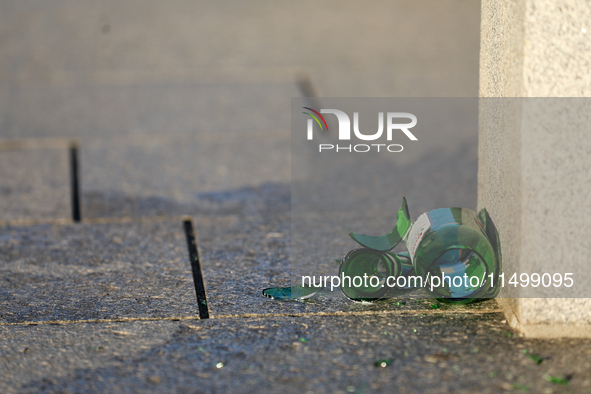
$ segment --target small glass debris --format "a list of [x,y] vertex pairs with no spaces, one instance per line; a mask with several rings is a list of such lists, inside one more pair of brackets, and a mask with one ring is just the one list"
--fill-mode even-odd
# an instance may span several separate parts
[[382,359],[374,362],[374,366],[382,368],[384,368],[388,366],[392,363],[392,359]]
[[530,358],[533,362],[534,360],[534,363],[539,365],[540,364],[544,361],[544,358],[541,357],[536,355],[530,354],[529,353],[528,358]]
[[546,374],[542,377],[546,380],[551,383],[563,385],[567,385],[569,382],[569,380],[567,378],[559,376],[553,376]]
[[263,290],[263,295],[272,299],[281,300],[301,300],[306,299],[315,295],[321,290],[321,288],[304,286],[298,285],[299,286],[285,287],[276,287],[268,288]]
[[404,197],[402,206],[398,212],[396,225],[390,233],[380,237],[368,236],[352,232],[348,235],[361,245],[366,248],[384,252],[393,249],[403,238],[407,234],[411,227],[412,223],[410,219],[410,215],[405,197]]

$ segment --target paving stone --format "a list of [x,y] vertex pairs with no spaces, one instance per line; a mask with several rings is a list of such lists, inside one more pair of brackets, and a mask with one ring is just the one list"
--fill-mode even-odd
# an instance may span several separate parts
[[[83,217],[132,216],[175,214],[191,214],[204,211],[203,206],[212,205],[202,200],[215,201],[213,193],[259,186],[266,183],[288,182],[291,175],[289,148],[290,139],[289,132],[274,130],[270,132],[197,135],[174,138],[157,138],[153,141],[138,141],[131,139],[118,139],[84,145],[81,152],[82,172],[82,201]],[[142,200],[148,203],[137,204]]]
[[[80,181],[82,197],[82,217],[129,216],[179,214],[171,205],[184,207],[182,214],[193,213],[199,193],[259,185],[268,182],[288,182],[291,174],[289,155],[289,112],[291,97],[297,93],[294,83],[289,83],[265,84],[223,84],[199,86],[145,86],[67,89],[54,93],[55,88],[25,88],[31,96],[20,103],[11,101],[15,108],[7,108],[5,134],[20,137],[32,135],[75,137],[80,139]],[[41,104],[51,106],[44,115],[37,107]],[[22,112],[22,120],[9,120]],[[36,126],[25,122],[40,122]],[[26,104],[31,100],[39,103]]]
[[70,173],[68,153],[67,149],[40,149],[4,150],[0,149],[0,221],[28,219],[33,220],[56,219],[71,219]]
[[[197,390],[201,392],[392,392],[413,393],[472,392],[495,393],[506,390],[529,390],[533,392],[586,392],[591,388],[590,367],[591,340],[560,340],[548,341],[520,338],[503,322],[501,313],[465,314],[448,314],[410,313],[401,315],[375,316],[237,318],[174,322],[135,322],[1,327],[0,368],[3,377],[0,386],[3,392],[71,392],[90,391],[113,392],[185,392]],[[547,382],[545,375],[564,377],[569,380],[566,386]],[[386,362],[386,367],[375,367],[376,363]]]
[[[129,322],[125,324],[114,323],[22,326],[0,326],[0,372],[3,377],[0,382],[0,392],[11,393],[48,389],[47,384],[53,383],[79,368],[94,368],[121,365],[122,361],[131,359],[153,348],[165,345],[179,328],[179,322],[161,321],[163,322]],[[35,381],[41,382],[36,389],[23,387]]]
[[151,222],[153,223],[75,225],[41,225],[25,227],[4,227],[0,229],[0,268],[2,281],[0,322],[55,321],[143,317],[198,316],[195,291],[182,222]]

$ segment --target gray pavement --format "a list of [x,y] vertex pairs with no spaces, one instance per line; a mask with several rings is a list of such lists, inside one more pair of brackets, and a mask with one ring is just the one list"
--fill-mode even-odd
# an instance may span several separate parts
[[61,149],[18,149],[20,146],[9,146],[5,144],[4,149],[0,145],[0,209],[1,214],[0,221],[15,220],[67,219],[71,217],[69,162],[68,151],[65,146]]
[[[4,339],[1,351],[4,392],[220,392],[399,392],[403,393],[424,392],[472,392],[495,393],[507,390],[538,392],[588,392],[591,387],[589,356],[591,346],[588,341],[558,340],[551,342],[516,338],[508,330],[501,313],[467,314],[438,314],[408,313],[395,315],[354,316],[336,317],[326,316],[216,319],[176,322],[139,322],[0,327]],[[571,380],[567,386],[553,384],[543,378],[548,376],[568,376]]]
[[92,85],[54,86],[50,84],[9,86],[4,86],[0,94],[3,104],[0,111],[3,121],[3,138],[13,138],[68,137],[105,143],[107,139],[126,137],[142,137],[141,142],[148,143],[153,139],[182,135],[191,137],[214,134],[216,138],[221,138],[230,132],[245,134],[273,131],[288,131],[290,98],[299,94],[296,84],[296,75],[284,76],[280,81],[224,82],[161,81],[155,81],[147,77],[142,83],[116,84],[109,83]]
[[[87,217],[126,216],[140,216],[175,213],[192,214],[196,211],[203,211],[203,204],[197,201],[205,199],[212,201],[215,197],[207,197],[207,193],[213,193],[228,189],[229,184],[234,189],[246,188],[267,183],[289,182],[291,171],[289,164],[289,132],[272,131],[262,132],[229,133],[218,138],[213,133],[205,135],[201,134],[172,137],[160,136],[139,142],[129,137],[107,142],[90,142],[81,148],[82,170],[83,215]],[[165,200],[184,206],[180,210],[147,205],[140,206],[127,203],[111,203],[110,199],[155,199]],[[242,197],[235,197],[236,202]]]
[[12,227],[4,229],[0,246],[3,252],[0,258],[3,282],[0,322],[12,323],[21,322],[60,321],[121,318],[192,316],[198,315],[191,269],[187,255],[186,241],[182,223],[178,221],[123,224],[61,225],[40,225],[24,227]]
[[[260,294],[264,287],[289,283],[291,199],[290,116],[291,97],[300,95],[305,79],[320,96],[476,96],[478,87],[479,5],[476,1],[457,0],[346,2],[228,1],[221,2],[25,0],[0,4],[0,392],[497,392],[508,389],[535,392],[590,392],[591,344],[588,340],[548,341],[522,339],[509,329],[494,300],[462,306],[448,306],[430,299],[381,301],[371,305],[354,303],[335,291],[303,303],[271,301]],[[396,205],[391,216],[378,216],[375,206],[364,213],[379,228],[390,226],[401,195],[406,195],[415,214],[441,206],[459,205],[476,208],[476,129],[445,132],[414,160],[392,164],[400,173],[391,196]],[[210,319],[198,319],[199,311],[182,221],[194,222]],[[72,140],[78,143],[82,223],[71,223],[69,147]],[[319,263],[325,270],[337,270],[331,259],[352,247],[346,237],[335,241]],[[549,382],[549,376],[566,379],[567,385]]]

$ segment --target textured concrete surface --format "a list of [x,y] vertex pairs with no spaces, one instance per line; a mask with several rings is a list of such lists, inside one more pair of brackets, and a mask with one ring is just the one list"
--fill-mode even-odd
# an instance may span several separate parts
[[486,0],[481,2],[480,51],[480,65],[479,97],[516,97],[523,96],[523,69],[524,33],[525,25],[524,20],[526,4],[526,0],[516,1],[500,1]]
[[[55,87],[154,84],[227,81],[242,83],[251,81],[294,79],[297,72],[309,73],[321,96],[475,96],[477,92],[479,5],[478,1],[432,0],[417,3],[411,0],[374,2],[371,7],[355,1],[294,2],[261,0],[256,2],[228,1],[223,6],[185,0],[177,0],[164,4],[156,0],[103,1],[83,4],[70,0],[56,0],[42,3],[27,1],[3,4],[0,33],[3,37],[3,55],[0,61],[0,81],[11,88],[42,85]],[[20,128],[4,117],[5,130]],[[10,94],[20,94],[13,89]]]
[[71,219],[70,190],[70,177],[69,158],[67,149],[26,149],[4,150],[0,143],[0,221],[59,219]]
[[23,227],[5,227],[0,230],[0,247],[2,251],[0,268],[2,284],[0,322],[52,321],[148,317],[193,316],[198,315],[195,292],[182,222],[155,222],[150,223],[107,225],[75,225],[61,226],[43,225]]
[[[536,233],[523,237],[521,267],[528,271],[549,271],[553,268],[558,272],[572,272],[577,282],[567,291],[550,293],[558,296],[586,297],[585,302],[571,309],[567,303],[561,308],[569,317],[566,321],[590,324],[591,290],[587,288],[591,280],[587,254],[591,232],[591,224],[581,223],[579,218],[591,215],[591,202],[588,197],[591,190],[591,142],[587,137],[591,131],[591,100],[581,98],[529,99],[524,103],[521,133],[524,146],[528,147],[527,153],[522,153],[521,170],[523,175],[522,208],[522,225],[524,229],[537,228]],[[528,323],[540,323],[555,320],[544,314],[528,313]],[[553,260],[556,264],[544,263]]]
[[524,35],[523,96],[532,97],[587,97],[591,95],[591,77],[588,72],[591,65],[591,41],[589,37],[591,30],[591,4],[584,2],[572,2],[567,0],[553,1],[537,1],[527,0],[525,4]]
[[299,94],[294,77],[286,77],[280,81],[262,81],[250,83],[212,82],[193,83],[190,79],[171,83],[160,83],[149,79],[142,84],[54,86],[50,85],[10,87],[1,90],[0,117],[3,121],[2,138],[47,137],[56,136],[82,139],[83,147],[87,140],[98,140],[104,144],[107,138],[134,137],[136,144],[140,136],[144,142],[180,135],[199,136],[206,134],[223,134],[231,132],[247,135],[253,132],[261,132],[289,128],[289,103],[291,97]]
[[[482,2],[480,95],[486,97],[520,96],[531,98],[526,100],[503,100],[485,99],[481,105],[479,160],[479,207],[487,206],[500,231],[505,267],[509,273],[536,272],[566,273],[572,271],[582,287],[588,283],[587,252],[591,227],[578,219],[591,213],[587,196],[591,187],[589,156],[591,148],[587,142],[589,105],[586,99],[533,99],[546,96],[589,96],[588,70],[590,61],[588,32],[591,7],[586,3],[526,1],[515,2]],[[589,336],[589,298],[543,300],[530,298],[503,302],[509,321],[530,335],[545,336]],[[566,292],[545,295],[552,297],[590,297],[585,287]],[[537,297],[533,293],[519,290],[520,297]]]
[[[529,391],[534,392],[587,392],[591,389],[589,357],[591,346],[586,340],[557,340],[552,342],[520,338],[503,322],[501,313],[449,314],[410,313],[384,316],[238,318],[175,322],[137,322],[9,327],[0,327],[0,334],[5,339],[0,346],[0,368],[3,378],[0,385],[3,392],[76,392],[81,391],[136,392],[312,392],[316,393],[383,392],[420,393]],[[548,377],[563,378],[567,385],[548,382]]]
[[[193,214],[204,211],[201,199],[215,200],[214,194],[207,198],[207,194],[232,189],[253,188],[265,183],[288,182],[291,176],[289,142],[289,132],[278,130],[263,132],[247,132],[239,133],[200,134],[175,138],[169,137],[158,137],[151,140],[138,142],[131,139],[86,144],[81,151],[82,175],[82,201],[83,217],[128,216],[175,214],[175,212],[155,204],[139,207],[129,201],[136,199],[167,200],[183,206],[182,214]],[[122,196],[127,196],[128,202],[122,201]]]
[[586,2],[521,0],[517,1],[492,1],[484,0],[482,6],[480,65],[480,96],[489,97],[583,97],[591,95],[589,69],[591,61],[588,54],[591,49],[589,38],[590,30],[591,6]]

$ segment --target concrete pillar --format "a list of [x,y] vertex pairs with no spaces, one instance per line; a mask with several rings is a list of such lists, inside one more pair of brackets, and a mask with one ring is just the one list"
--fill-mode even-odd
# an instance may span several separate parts
[[[591,2],[579,0],[483,0],[481,14],[480,93],[480,103],[479,141],[478,205],[488,209],[499,230],[502,245],[504,270],[510,272],[533,272],[537,269],[554,266],[557,273],[583,266],[591,273],[591,99],[579,99],[591,96]],[[591,337],[591,300],[573,292],[572,298],[500,298],[499,302],[510,324],[530,337]],[[491,97],[580,97],[568,99],[486,99]],[[584,274],[574,280],[585,280]]]

